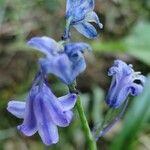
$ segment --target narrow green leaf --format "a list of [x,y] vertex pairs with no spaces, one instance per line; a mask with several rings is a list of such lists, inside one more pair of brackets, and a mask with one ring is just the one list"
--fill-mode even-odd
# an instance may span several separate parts
[[96,86],[94,87],[93,88],[93,100],[92,98],[93,103],[92,118],[94,122],[94,124],[96,124],[100,122],[102,122],[102,104],[104,101],[104,91],[100,88]]
[[95,52],[122,52],[126,50],[126,46],[125,45],[121,40],[116,40],[118,41],[105,41],[107,42],[101,41],[96,41],[91,43],[91,45]]
[[136,26],[133,29],[131,33],[124,41],[127,46],[127,53],[137,58],[142,61],[148,65],[150,65],[150,37],[149,39],[150,31],[150,23],[146,22],[138,22]]

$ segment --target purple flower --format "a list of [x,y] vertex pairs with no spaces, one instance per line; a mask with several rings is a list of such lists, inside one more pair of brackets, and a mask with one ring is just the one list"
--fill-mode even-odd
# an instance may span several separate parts
[[85,70],[86,66],[86,64],[84,58],[83,53],[85,49],[91,50],[90,46],[88,44],[84,43],[70,43],[66,44],[62,42],[64,41],[57,42],[52,39],[48,37],[33,37],[28,43],[28,45],[42,52],[46,55],[46,58],[42,58],[39,62],[42,69],[44,73],[48,74],[49,73],[53,74],[62,80],[65,84],[69,85],[70,84],[75,80],[77,76]]
[[111,76],[112,76],[112,80],[111,85],[109,89],[108,94],[106,98],[106,103],[107,103],[109,107],[116,108],[120,107],[124,102],[125,101],[126,101],[128,96],[130,95],[135,96],[139,95],[143,90],[144,84],[146,79],[145,76],[141,75],[141,73],[139,72],[135,72],[132,67],[132,65],[128,65],[124,62],[120,60],[116,60],[115,59],[114,64],[109,70],[108,75]]
[[94,0],[67,0],[66,13],[66,17],[67,21],[65,35],[64,37],[67,38],[69,37],[69,33],[70,27],[71,26],[75,27],[77,31],[84,35],[86,37],[91,39],[96,38],[97,34],[97,32],[95,28],[91,23],[92,22],[96,23],[99,27],[100,28],[104,27],[103,26],[100,22],[98,17],[96,13],[93,10],[95,5]]
[[57,126],[62,127],[67,127],[70,123],[72,119],[73,115],[72,111],[71,110],[74,106],[76,102],[77,96],[76,94],[69,94],[65,96],[58,98],[55,96],[45,83],[41,83],[40,85],[34,85],[31,89],[27,98],[26,102],[13,101],[9,101],[7,110],[14,115],[19,118],[23,118],[23,122],[22,124],[18,126],[18,128],[23,134],[27,136],[31,136],[37,132],[38,132],[44,144],[49,145],[57,143],[59,139],[58,131]]

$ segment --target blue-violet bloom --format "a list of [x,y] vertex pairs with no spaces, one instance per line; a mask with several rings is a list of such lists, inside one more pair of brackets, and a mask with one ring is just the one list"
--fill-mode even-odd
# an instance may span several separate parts
[[93,11],[95,6],[95,4],[94,0],[67,0],[66,13],[66,19],[67,21],[66,25],[65,36],[63,37],[67,38],[69,37],[70,27],[71,26],[75,27],[78,32],[79,32],[86,37],[92,39],[97,37],[97,32],[95,28],[91,23],[92,22],[96,23],[99,26],[100,30],[103,26],[100,22],[98,17],[96,13]]
[[45,83],[43,83],[39,85],[34,85],[31,89],[27,98],[26,102],[16,101],[10,101],[8,104],[7,110],[14,115],[19,118],[23,119],[23,123],[22,124],[18,126],[18,128],[23,134],[27,136],[31,136],[37,132],[38,132],[44,144],[49,145],[57,143],[59,139],[58,131],[57,126],[62,127],[67,127],[70,123],[72,119],[73,115],[73,113],[71,110],[74,106],[76,102],[77,96],[78,95],[69,93],[71,94],[57,98]]
[[113,108],[117,108],[121,106],[127,99],[128,95],[136,96],[140,94],[143,90],[144,85],[146,78],[145,76],[141,75],[141,73],[139,72],[135,72],[133,69],[131,64],[129,65],[128,65],[124,62],[120,60],[116,60],[115,59],[114,64],[109,70],[108,75],[111,76],[112,76],[112,80],[111,85],[109,89],[108,94],[106,98],[106,103],[107,103],[109,107]]
[[49,73],[53,74],[59,78],[66,84],[68,85],[72,83],[80,73],[81,73],[86,69],[86,65],[83,53],[85,49],[90,50],[91,50],[91,48],[88,44],[80,42],[81,43],[63,43],[63,41],[57,42],[54,40],[48,37],[33,37],[28,43],[28,45],[34,48],[35,48],[41,52],[43,52],[46,56],[45,58],[41,58],[39,61],[41,67],[44,73],[48,74]]

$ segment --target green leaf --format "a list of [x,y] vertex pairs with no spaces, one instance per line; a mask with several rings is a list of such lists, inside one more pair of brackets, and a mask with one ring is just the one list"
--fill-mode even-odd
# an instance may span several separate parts
[[6,5],[4,0],[0,0],[0,27],[1,25],[2,24],[5,12],[5,6],[6,8],[5,4]]
[[137,58],[147,64],[150,65],[150,37],[149,39],[150,31],[150,23],[146,22],[139,22],[133,29],[130,35],[124,40],[126,45],[127,45],[127,53]]
[[94,124],[98,124],[97,123],[102,121],[102,115],[103,117],[102,112],[102,105],[104,101],[104,91],[100,88],[98,86],[94,86],[96,87],[93,87],[93,100],[92,98],[93,103],[92,118],[94,122]]
[[85,111],[87,115],[88,116],[87,112],[88,114],[88,110],[90,102],[90,97],[88,93],[84,93],[86,94],[80,94],[83,106]]
[[103,41],[96,41],[91,43],[91,45],[92,47],[95,52],[122,52],[126,50],[125,44],[120,40],[116,40],[118,41],[105,41],[107,42]]
[[3,5],[5,1],[4,0],[0,0],[0,6],[2,6]]
[[123,127],[119,134],[117,135],[112,144],[111,149],[112,150],[131,150],[135,149],[133,146],[133,144],[135,140],[138,135],[139,131],[141,130],[143,126],[150,116],[150,91],[149,93],[150,85],[150,75],[149,75],[146,83],[144,92],[138,97],[134,98],[134,99],[131,106],[128,111],[125,117],[125,119],[123,123]]

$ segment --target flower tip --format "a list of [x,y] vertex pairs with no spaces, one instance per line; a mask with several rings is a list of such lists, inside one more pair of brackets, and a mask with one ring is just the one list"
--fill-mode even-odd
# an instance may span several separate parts
[[74,93],[71,95],[72,99],[76,99],[77,98],[77,94],[75,93]]
[[32,47],[33,46],[37,45],[38,42],[39,44],[40,40],[48,40],[48,37],[44,36],[41,37],[37,36],[38,37],[33,37],[27,41],[27,45]]
[[20,132],[21,129],[21,125],[18,125],[17,128]]
[[9,112],[10,106],[11,101],[9,101],[7,105],[7,108],[6,108]]
[[27,126],[22,125],[18,125],[17,128],[17,130],[21,132],[23,135],[28,136],[33,136],[31,135],[35,134],[36,130],[33,132],[29,132],[31,131],[27,128],[25,127]]
[[27,43],[27,47],[28,45],[30,48],[34,48],[34,43],[33,39],[29,39],[31,40],[27,41],[26,45]]
[[18,125],[17,128],[18,131],[20,132],[24,135],[29,136],[33,136],[31,135],[26,134],[22,126],[23,125]]
[[58,139],[54,141],[55,140],[51,141],[46,140],[48,141],[43,141],[43,142],[46,146],[50,146],[54,144],[57,144],[59,140],[59,136]]
[[8,112],[12,113],[13,107],[13,105],[14,101],[12,100],[8,102],[7,107],[8,108],[6,108]]
[[89,51],[87,52],[92,52],[92,49],[90,45],[88,45],[86,49]]
[[102,28],[104,27],[102,23],[97,24],[99,25],[100,29],[104,29]]

